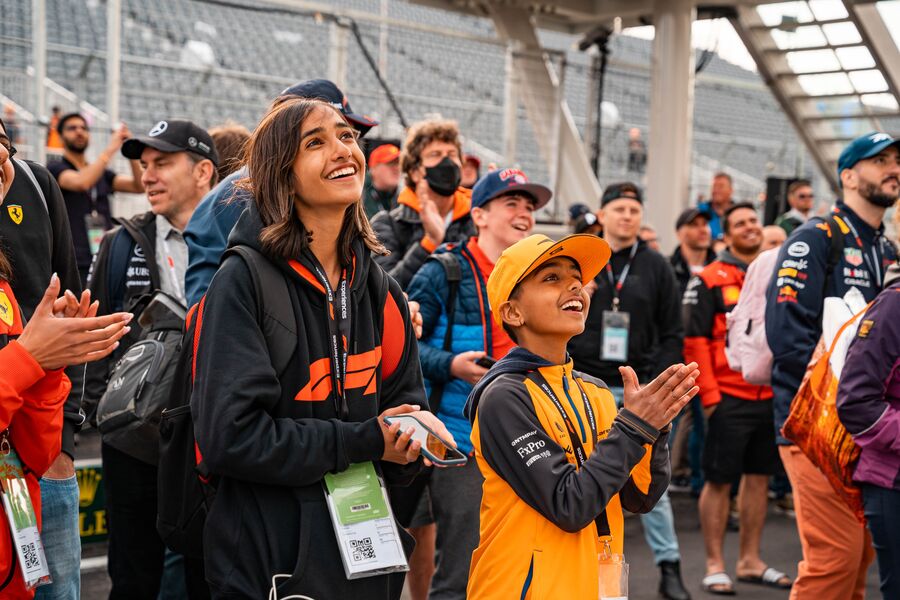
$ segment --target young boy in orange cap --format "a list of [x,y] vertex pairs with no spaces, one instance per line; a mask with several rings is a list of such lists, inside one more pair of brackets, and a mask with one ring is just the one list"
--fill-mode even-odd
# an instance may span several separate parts
[[473,554],[467,596],[471,600],[517,597],[532,600],[563,597],[598,598],[600,571],[598,555],[606,549],[621,555],[623,544],[623,508],[639,514],[650,510],[669,484],[670,468],[666,441],[671,421],[699,390],[694,384],[699,374],[695,363],[673,365],[642,389],[632,368],[623,366],[624,406],[620,411],[603,381],[575,372],[565,350],[569,339],[583,331],[590,300],[583,287],[598,274],[611,256],[607,243],[594,235],[571,235],[555,243],[543,235],[533,235],[508,248],[500,257],[488,281],[487,290],[493,317],[519,345],[493,367],[471,393],[464,412],[473,424],[472,440],[478,465],[484,477],[479,546]]

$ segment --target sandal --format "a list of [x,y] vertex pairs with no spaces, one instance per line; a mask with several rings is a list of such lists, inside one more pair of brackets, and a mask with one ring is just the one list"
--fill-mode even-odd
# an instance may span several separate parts
[[737,578],[739,582],[781,589],[791,589],[793,581],[784,573],[777,570],[771,567],[767,567],[761,575],[738,575]]
[[735,591],[733,581],[727,573],[723,572],[714,573],[706,575],[702,580],[702,586],[705,591],[712,594],[721,595],[735,595]]

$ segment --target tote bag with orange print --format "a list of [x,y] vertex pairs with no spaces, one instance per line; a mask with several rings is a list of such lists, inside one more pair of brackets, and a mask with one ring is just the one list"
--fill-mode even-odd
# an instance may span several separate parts
[[[841,341],[839,352],[846,353],[850,340],[856,334],[859,318],[868,310],[868,305],[841,326],[826,353],[824,338],[820,340],[800,387],[792,402],[789,415],[783,426],[782,435],[796,444],[813,464],[823,473],[835,491],[861,522],[865,523],[861,490],[851,479],[861,451],[837,416],[836,399],[839,380],[832,366],[832,356]],[[836,357],[841,365],[844,357]]]

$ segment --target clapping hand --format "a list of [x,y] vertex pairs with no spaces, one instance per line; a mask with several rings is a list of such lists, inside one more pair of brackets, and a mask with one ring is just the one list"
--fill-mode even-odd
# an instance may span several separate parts
[[99,360],[109,355],[119,344],[119,340],[130,331],[128,324],[133,318],[133,314],[122,312],[96,318],[98,303],[90,304],[90,294],[83,294],[80,303],[71,292],[59,299],[60,281],[55,273],[42,299],[17,341],[45,371],[57,369],[72,365]]
[[699,375],[698,364],[693,362],[687,365],[676,364],[669,367],[648,385],[641,387],[636,374],[631,367],[618,367],[623,379],[624,393],[623,406],[656,429],[662,429],[672,421],[686,404],[699,392],[699,387],[694,385]]

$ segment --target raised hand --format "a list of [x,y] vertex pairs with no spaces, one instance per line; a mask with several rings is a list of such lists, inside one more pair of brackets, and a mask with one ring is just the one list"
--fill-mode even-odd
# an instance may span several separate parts
[[648,385],[641,387],[635,372],[631,367],[618,367],[623,379],[624,395],[623,406],[655,428],[662,429],[676,417],[687,402],[699,392],[699,387],[694,385],[699,375],[698,364],[693,362],[687,365],[676,364],[669,367]]
[[424,178],[416,185],[416,194],[420,202],[420,211],[419,213],[425,234],[436,246],[440,245],[444,241],[446,223],[444,218],[439,212],[435,203],[431,197],[431,191],[427,183]]
[[[83,294],[81,303],[76,302],[77,308],[70,306],[75,297],[57,299],[60,287],[59,277],[54,274],[44,296],[17,341],[45,371],[98,360],[110,354],[119,344],[119,340],[130,331],[128,324],[134,316],[129,313],[117,313],[101,317],[95,317],[97,306],[83,306],[87,299]],[[56,308],[60,308],[61,317],[54,314]],[[82,313],[89,316],[78,316]]]
[[475,362],[484,357],[486,353],[482,351],[467,351],[456,355],[452,360],[450,367],[451,375],[472,385],[476,385],[486,373],[488,369],[481,366]]

